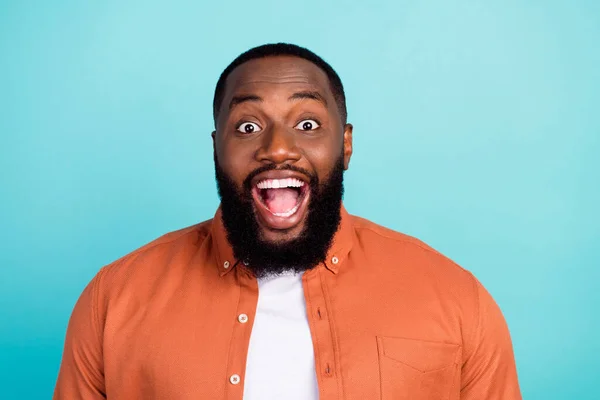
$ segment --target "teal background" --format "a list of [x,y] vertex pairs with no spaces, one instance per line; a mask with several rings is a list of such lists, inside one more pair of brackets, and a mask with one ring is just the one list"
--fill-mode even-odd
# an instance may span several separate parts
[[523,395],[527,399],[600,399],[599,274],[600,202],[600,1],[378,1],[178,1],[4,1],[0,5],[0,399],[50,399],[58,369],[67,321],[77,297],[99,268],[162,234],[210,218],[218,204],[213,176],[211,104],[214,86],[222,69],[240,52],[264,42],[288,41],[309,47],[330,62],[341,76],[347,91],[349,119],[354,125],[355,153],[346,180],[346,205],[349,211],[424,240],[476,274],[499,303],[511,328]]

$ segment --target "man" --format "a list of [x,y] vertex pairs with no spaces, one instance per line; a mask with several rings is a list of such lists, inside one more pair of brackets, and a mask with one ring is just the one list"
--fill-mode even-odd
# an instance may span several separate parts
[[70,321],[54,399],[263,399],[351,399],[470,400],[521,399],[509,332],[498,306],[474,276],[418,240],[348,214],[342,205],[343,173],[348,167],[352,153],[352,126],[346,122],[345,96],[340,78],[328,64],[312,52],[294,45],[278,44],[253,48],[233,61],[220,76],[214,96],[214,161],[221,204],[213,219],[164,236],[100,270],[81,295]]

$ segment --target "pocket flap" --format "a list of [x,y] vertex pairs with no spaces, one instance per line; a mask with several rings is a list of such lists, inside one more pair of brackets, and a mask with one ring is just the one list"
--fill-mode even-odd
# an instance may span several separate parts
[[460,345],[456,344],[392,337],[378,337],[378,341],[383,355],[413,368],[421,372],[428,372],[445,368],[453,364],[458,362]]

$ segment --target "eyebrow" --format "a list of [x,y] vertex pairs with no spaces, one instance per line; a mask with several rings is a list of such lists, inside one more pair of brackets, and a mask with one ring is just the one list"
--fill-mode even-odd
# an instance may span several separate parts
[[292,95],[287,99],[290,100],[297,100],[310,99],[315,100],[322,103],[323,105],[327,107],[327,102],[326,100],[319,92],[315,91],[303,91],[301,92],[297,92]]
[[242,95],[238,96],[234,96],[231,100],[229,104],[229,110],[233,109],[236,106],[245,102],[262,102],[263,100],[262,98],[256,95]]
[[[287,99],[291,101],[298,100],[310,99],[320,102],[327,107],[327,101],[319,92],[315,91],[301,91],[293,94]],[[231,110],[235,107],[243,103],[248,102],[263,102],[263,99],[259,96],[250,94],[248,95],[244,95],[234,96],[231,100],[229,104],[229,110]]]

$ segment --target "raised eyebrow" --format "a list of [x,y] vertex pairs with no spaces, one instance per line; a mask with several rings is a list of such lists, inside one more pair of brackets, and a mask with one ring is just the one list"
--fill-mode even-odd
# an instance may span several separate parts
[[302,92],[297,92],[291,95],[288,99],[289,101],[295,100],[310,99],[315,100],[322,103],[323,105],[327,107],[327,100],[317,91],[300,91]]
[[244,95],[234,96],[231,100],[229,104],[229,110],[231,110],[238,105],[243,103],[246,102],[262,102],[263,100],[262,98],[256,95],[249,94],[251,95]]

